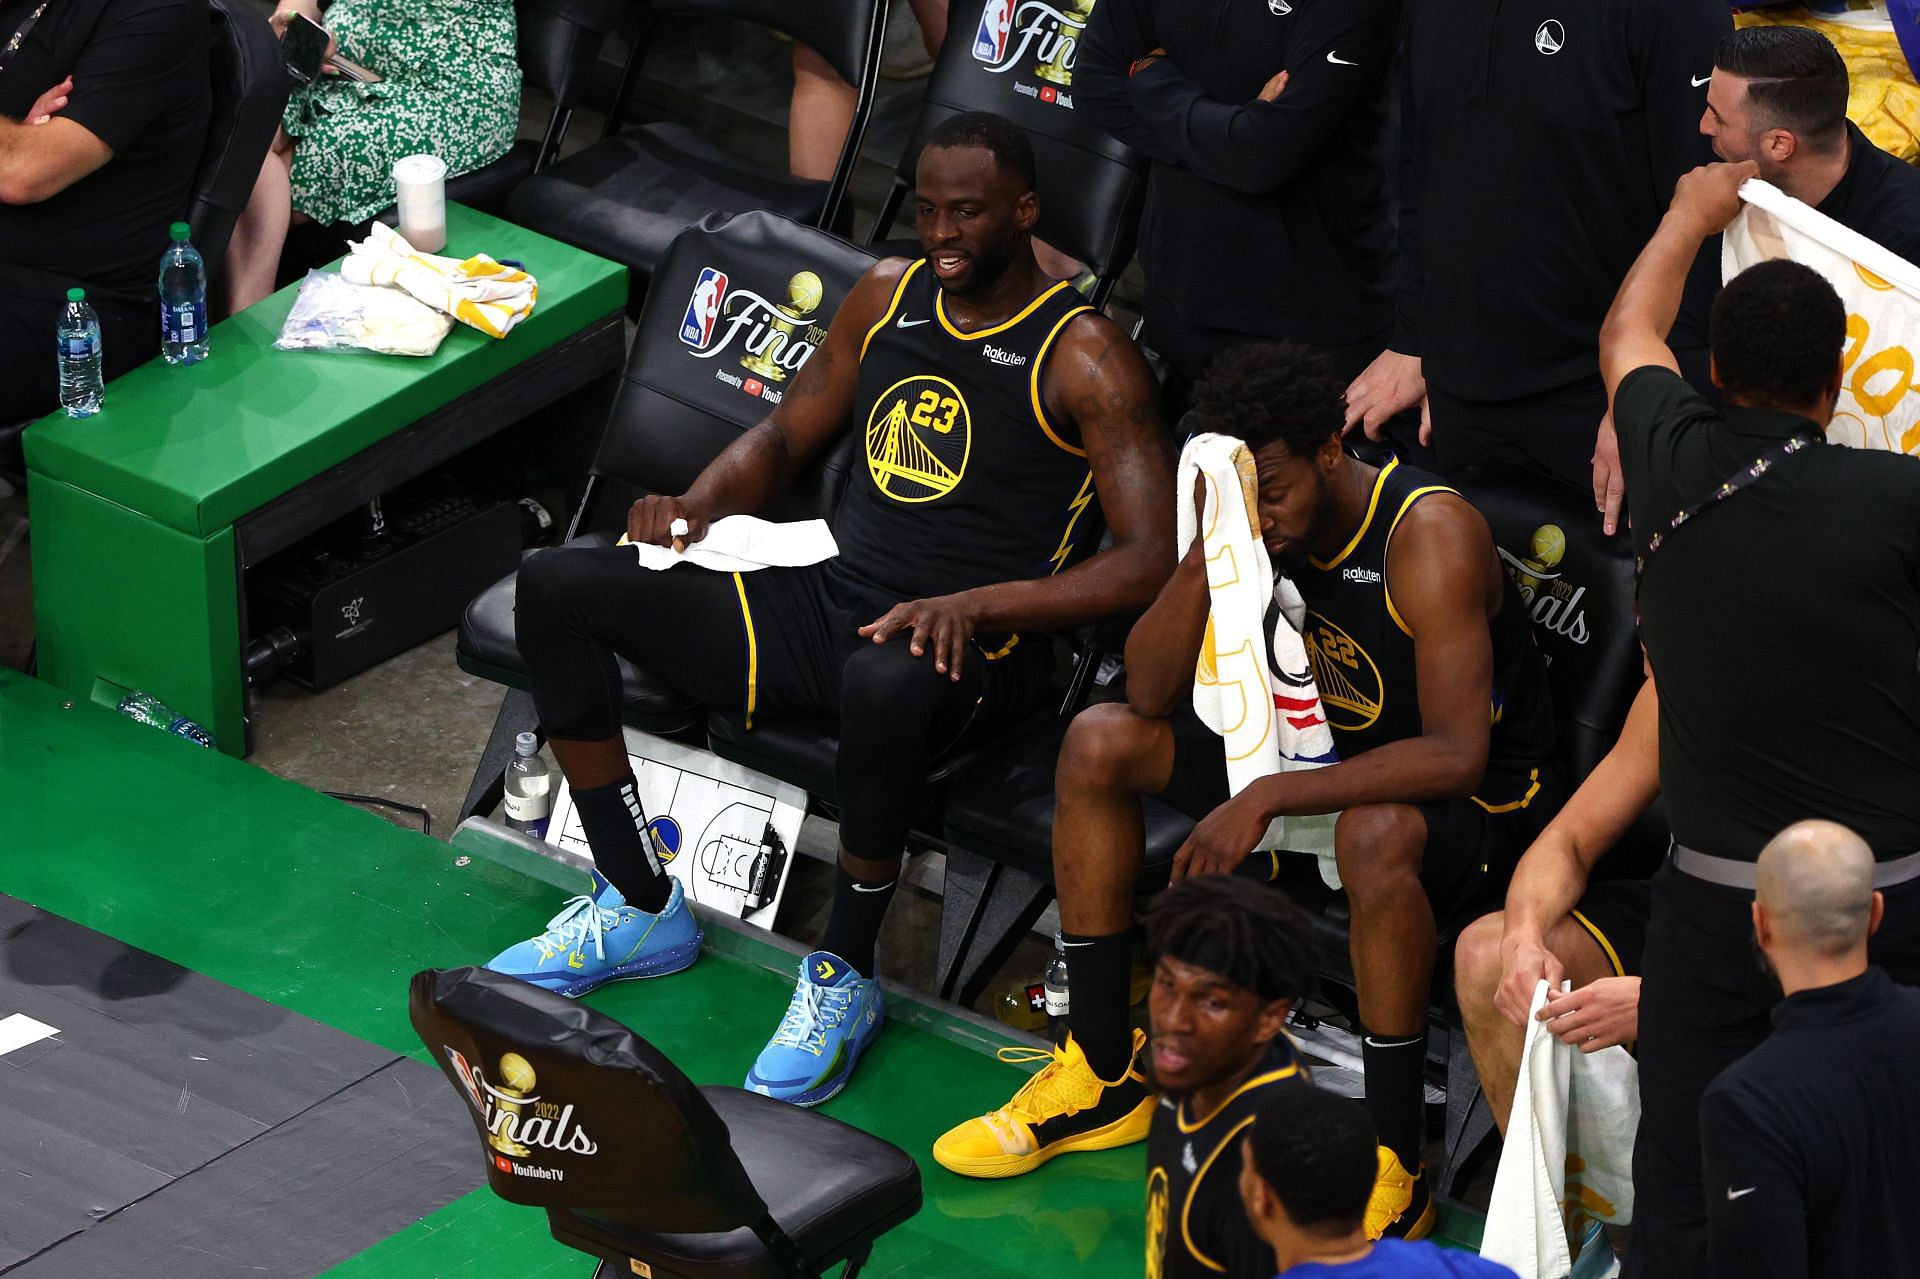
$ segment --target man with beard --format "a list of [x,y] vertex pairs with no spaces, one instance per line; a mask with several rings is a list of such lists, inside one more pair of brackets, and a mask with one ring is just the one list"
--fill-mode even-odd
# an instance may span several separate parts
[[1064,1151],[1123,1144],[1144,1135],[1146,1086],[1137,1079],[1126,1018],[1134,884],[1142,862],[1142,797],[1153,796],[1201,820],[1173,863],[1175,879],[1235,871],[1278,816],[1339,813],[1334,850],[1351,909],[1351,958],[1358,989],[1369,1108],[1382,1138],[1382,1186],[1371,1228],[1418,1236],[1432,1224],[1430,1189],[1418,1172],[1424,1135],[1424,1054],[1437,924],[1493,897],[1558,805],[1562,784],[1545,760],[1556,736],[1543,665],[1516,589],[1502,569],[1485,519],[1436,478],[1395,462],[1378,469],[1343,452],[1341,386],[1325,356],[1291,344],[1240,347],[1219,357],[1198,389],[1189,429],[1242,439],[1258,467],[1257,521],[1275,570],[1291,577],[1308,606],[1303,636],[1341,763],[1266,777],[1230,797],[1222,740],[1197,719],[1189,700],[1211,607],[1203,549],[1198,539],[1126,642],[1127,701],[1093,706],[1075,719],[1060,754],[1052,851],[1071,980],[1070,1037],[1049,1067],[1058,1081],[950,1132],[934,1147],[940,1163],[969,1175],[1012,1176]]
[[[747,1076],[748,1088],[808,1106],[836,1094],[883,1023],[874,947],[930,761],[956,747],[1013,726],[1045,697],[1053,652],[1046,634],[1147,605],[1167,574],[1172,540],[1171,449],[1148,368],[1121,330],[1039,271],[1029,239],[1037,215],[1032,148],[1023,132],[1000,116],[967,112],[940,125],[921,154],[915,186],[924,259],[880,262],[852,290],[781,404],[710,464],[684,495],[641,498],[628,517],[632,541],[684,547],[723,516],[758,511],[807,464],[853,428],[865,447],[832,521],[839,557],[809,568],[725,575],[686,565],[647,573],[624,548],[563,548],[539,553],[520,570],[516,631],[542,722],[567,775],[598,866],[589,893],[572,899],[541,935],[503,952],[489,966],[572,996],[610,980],[672,973],[694,961],[700,940],[679,888],[654,861],[620,732],[620,655],[709,704],[743,708],[749,725],[770,715],[837,715],[841,851],[830,918],[818,949],[804,959],[786,1016]],[[1102,520],[1086,510],[1097,496],[1113,545],[1092,555]]]
[[1270,1279],[1276,1268],[1272,1252],[1250,1224],[1238,1198],[1239,1146],[1261,1101],[1275,1089],[1306,1085],[1308,1076],[1283,1028],[1291,1008],[1308,993],[1312,982],[1311,923],[1275,890],[1217,876],[1177,883],[1157,900],[1146,921],[1148,950],[1156,959],[1149,1003],[1153,1039],[1140,1069],[1160,1095],[1149,1133],[1146,1279],[1194,1279],[1221,1274],[1242,1279]]
[[1772,1010],[1773,1031],[1766,1041],[1721,1073],[1703,1096],[1700,1123],[1704,1157],[1710,1262],[1715,1275],[1837,1277],[1920,1274],[1920,1245],[1906,1223],[1905,1176],[1920,1153],[1920,1105],[1911,1086],[1913,1063],[1920,1050],[1920,991],[1896,985],[1885,969],[1869,964],[1868,941],[1882,920],[1886,901],[1874,886],[1874,852],[1857,834],[1835,822],[1807,821],[1792,825],[1769,842],[1758,857],[1751,915],[1762,962],[1786,998]]

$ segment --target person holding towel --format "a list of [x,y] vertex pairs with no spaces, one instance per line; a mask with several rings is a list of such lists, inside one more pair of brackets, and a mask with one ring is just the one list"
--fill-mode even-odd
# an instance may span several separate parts
[[1133,888],[1142,860],[1141,797],[1156,796],[1200,820],[1175,862],[1174,878],[1235,872],[1278,817],[1336,813],[1334,858],[1352,908],[1351,948],[1363,1021],[1368,1104],[1381,1135],[1381,1182],[1368,1223],[1373,1234],[1423,1235],[1433,1221],[1431,1193],[1419,1171],[1424,1132],[1423,1067],[1437,922],[1497,896],[1512,868],[1555,810],[1564,786],[1546,760],[1556,735],[1544,668],[1515,587],[1501,568],[1486,520],[1453,489],[1399,462],[1377,469],[1343,451],[1341,385],[1326,357],[1294,344],[1260,344],[1227,351],[1198,386],[1188,429],[1241,439],[1257,467],[1256,525],[1274,569],[1292,579],[1306,605],[1301,634],[1340,762],[1263,777],[1231,795],[1222,740],[1202,724],[1189,703],[1212,612],[1204,541],[1197,537],[1127,642],[1127,701],[1092,706],[1074,720],[1059,758],[1053,848],[1072,990],[1069,1039],[1054,1058],[1060,1114],[994,1113],[950,1131],[934,1148],[942,1164],[990,1167],[993,1144],[1007,1156],[998,1177],[1025,1171],[1059,1151],[1123,1144],[1147,1134],[1127,1015]]

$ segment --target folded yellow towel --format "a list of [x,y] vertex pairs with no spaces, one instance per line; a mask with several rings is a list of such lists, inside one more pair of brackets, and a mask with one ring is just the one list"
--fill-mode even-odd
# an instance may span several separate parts
[[531,313],[537,299],[537,280],[525,271],[503,265],[483,253],[461,260],[418,252],[392,228],[375,221],[369,239],[351,244],[352,251],[341,265],[341,275],[353,283],[398,287],[422,302],[494,338],[502,338]]

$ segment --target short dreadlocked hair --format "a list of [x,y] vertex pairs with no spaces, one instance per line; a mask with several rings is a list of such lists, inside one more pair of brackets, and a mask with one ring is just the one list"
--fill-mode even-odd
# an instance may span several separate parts
[[1279,891],[1264,884],[1236,876],[1204,876],[1180,880],[1158,897],[1145,919],[1148,955],[1166,956],[1213,972],[1265,1000],[1286,1000],[1297,1003],[1313,992],[1312,922]]

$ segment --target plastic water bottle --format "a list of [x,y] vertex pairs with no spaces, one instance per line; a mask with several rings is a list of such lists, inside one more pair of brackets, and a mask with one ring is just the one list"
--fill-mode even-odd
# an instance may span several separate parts
[[86,302],[84,289],[72,288],[67,291],[68,304],[60,320],[57,339],[57,355],[59,366],[60,402],[69,417],[86,417],[99,412],[103,402],[103,344],[97,315]]
[[1050,1038],[1057,1045],[1064,1044],[1068,1033],[1069,993],[1069,979],[1065,946],[1062,935],[1055,933],[1055,953],[1044,976],[1044,1000]]
[[505,774],[505,813],[509,826],[539,839],[546,835],[551,812],[551,776],[547,765],[540,757],[538,740],[534,732],[521,732],[515,739],[515,757],[510,761]]
[[121,699],[117,707],[121,713],[139,722],[194,742],[202,747],[213,748],[214,742],[210,735],[198,724],[149,694],[139,691],[134,691]]
[[171,225],[172,242],[164,253],[160,267],[158,285],[160,297],[163,357],[169,364],[190,364],[206,358],[209,350],[206,299],[207,276],[203,260],[189,241],[190,227],[183,221]]

